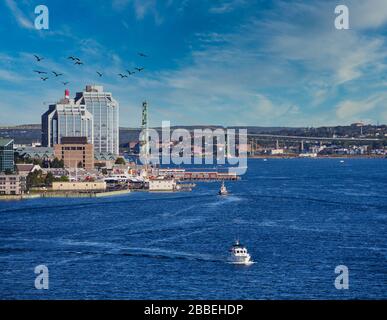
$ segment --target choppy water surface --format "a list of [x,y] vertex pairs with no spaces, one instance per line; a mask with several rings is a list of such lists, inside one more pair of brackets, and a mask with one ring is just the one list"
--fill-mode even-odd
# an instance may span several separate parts
[[[343,164],[338,160],[269,160],[265,162],[261,160],[250,160],[248,172],[241,181],[226,184],[232,195],[225,197],[216,196],[220,183],[200,183],[192,193],[134,193],[124,196],[100,199],[41,199],[18,202],[0,202],[0,298],[45,299],[305,299],[387,298],[387,160],[346,160]],[[248,248],[256,263],[247,267],[231,265],[225,262],[229,247],[237,236]],[[44,263],[49,269],[50,290],[36,290],[34,286],[34,267]],[[335,267],[342,264],[349,268],[350,276],[349,290],[335,290]]]

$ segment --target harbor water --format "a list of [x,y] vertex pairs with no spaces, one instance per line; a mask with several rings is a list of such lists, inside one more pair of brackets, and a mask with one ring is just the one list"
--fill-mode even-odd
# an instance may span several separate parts
[[[230,195],[218,196],[220,182],[199,182],[192,192],[162,193],[133,192],[122,196],[103,198],[55,198],[0,202],[0,299],[354,299],[387,299],[387,159],[347,159],[342,163],[336,159],[291,159],[267,160],[253,159],[248,161],[248,171],[239,182],[225,182]],[[228,250],[237,237],[247,247],[255,263],[248,266],[227,264]],[[34,284],[35,278],[34,267],[44,264],[49,269],[49,290],[37,290]],[[334,285],[337,265],[346,265],[349,271],[349,290],[337,290]]]

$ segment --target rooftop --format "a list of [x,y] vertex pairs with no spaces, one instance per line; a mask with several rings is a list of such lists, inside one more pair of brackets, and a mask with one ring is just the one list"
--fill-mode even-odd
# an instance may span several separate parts
[[0,147],[3,147],[8,145],[13,142],[13,139],[7,138],[0,138]]

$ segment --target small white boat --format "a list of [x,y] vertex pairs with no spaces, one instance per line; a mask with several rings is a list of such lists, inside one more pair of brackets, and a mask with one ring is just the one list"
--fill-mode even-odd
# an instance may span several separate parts
[[253,261],[251,261],[251,257],[247,250],[248,249],[244,246],[237,240],[230,250],[230,255],[228,259],[228,262],[234,264],[239,264],[248,265],[253,263]]
[[223,196],[224,195],[228,195],[228,191],[224,183],[223,181],[220,189],[218,193],[218,194]]

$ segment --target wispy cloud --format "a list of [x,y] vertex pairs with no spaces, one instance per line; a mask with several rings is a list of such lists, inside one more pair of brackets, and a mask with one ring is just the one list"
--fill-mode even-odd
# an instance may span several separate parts
[[353,121],[357,121],[361,119],[359,118],[369,117],[369,112],[377,108],[384,110],[385,106],[387,103],[387,94],[377,94],[365,99],[361,100],[347,100],[340,102],[336,108],[336,113],[339,119],[349,119]]
[[209,11],[210,13],[219,14],[227,13],[232,11],[246,4],[246,1],[244,0],[229,0],[227,1],[222,1],[219,3],[211,7],[210,7]]
[[5,3],[10,10],[19,25],[24,28],[29,29],[33,29],[34,27],[33,23],[23,12],[17,5],[15,0],[5,0]]
[[[164,21],[157,9],[157,0],[115,0],[111,3],[114,10],[120,11],[125,10],[130,4],[134,11],[137,20],[143,20],[147,14],[153,15],[156,24],[160,24]],[[170,1],[165,3],[167,7],[171,5]]]

